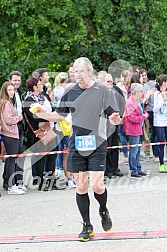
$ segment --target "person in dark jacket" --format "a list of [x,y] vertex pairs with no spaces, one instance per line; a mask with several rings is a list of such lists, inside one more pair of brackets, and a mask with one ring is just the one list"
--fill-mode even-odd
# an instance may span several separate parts
[[[17,112],[17,114],[19,114],[23,115],[22,105],[24,98],[23,99],[24,93],[20,88],[21,82],[21,78],[22,76],[20,72],[18,71],[12,71],[9,76],[9,81],[13,84],[15,89],[15,93],[13,99],[13,104]],[[19,135],[19,139],[21,147],[22,149],[23,147],[23,140],[25,125],[25,121],[23,116],[23,120],[18,123]]]
[[[28,92],[24,102],[24,110],[26,117],[28,130],[27,131],[27,137],[28,141],[27,142],[28,148],[30,148],[31,152],[35,153],[36,152],[42,152],[54,150],[57,150],[57,140],[56,138],[54,139],[46,145],[44,145],[34,133],[33,129],[34,131],[40,128],[46,121],[46,120],[39,118],[35,116],[30,111],[31,104],[38,103],[43,106],[46,110],[46,111],[50,112],[52,111],[50,103],[42,93],[43,89],[43,86],[39,77],[38,78],[30,77],[26,82],[28,88]],[[53,176],[52,175],[54,174],[55,170],[55,164],[56,154],[52,154],[54,155],[48,155],[47,164],[45,162],[45,156],[39,155],[41,156],[35,156],[33,160],[35,164],[36,172],[36,177],[33,178],[37,180],[37,184],[39,184],[39,186],[38,190],[47,190],[47,187],[45,187],[44,178],[43,180],[44,172],[44,167],[45,169],[46,174]],[[52,128],[54,125],[52,122],[50,125]]]
[[[115,85],[113,85],[113,80],[112,75],[102,70],[100,74],[102,78],[102,74],[103,74],[103,78],[100,79],[101,84],[105,85],[109,90],[109,91],[113,93],[115,98],[115,101],[119,109],[120,116],[122,117],[124,112],[125,106],[125,99],[123,93],[121,89]],[[117,176],[121,177],[124,175],[118,168],[119,154],[119,150],[118,148],[112,149],[113,148],[107,150],[106,167],[105,176],[112,178],[112,176]],[[113,133],[113,126],[108,120],[107,129],[107,137],[108,147],[118,146],[118,142],[119,138],[118,133],[118,125],[116,128]]]

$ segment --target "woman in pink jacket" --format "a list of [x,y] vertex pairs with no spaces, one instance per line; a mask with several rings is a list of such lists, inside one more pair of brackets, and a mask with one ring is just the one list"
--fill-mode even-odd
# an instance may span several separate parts
[[[144,110],[142,105],[141,100],[143,96],[143,85],[138,83],[133,83],[131,86],[131,95],[128,99],[125,107],[124,122],[123,130],[125,133],[129,138],[130,145],[137,145],[141,143],[141,137],[143,134],[143,130],[144,120],[148,117],[148,113]],[[140,147],[138,146],[134,146],[136,147],[131,147],[129,151],[129,164],[132,178],[141,178],[142,176],[146,176],[146,174],[142,169],[140,162]]]
[[[23,119],[21,115],[17,115],[14,107],[12,102],[14,94],[14,85],[9,82],[5,82],[2,86],[0,94],[0,110],[1,128],[1,132],[3,143],[4,143],[7,154],[12,155],[10,154],[15,154],[19,153],[19,136],[18,127],[17,123]],[[16,163],[16,158],[11,157],[13,158],[8,158],[5,160],[6,172],[6,177],[8,184],[8,194],[16,194],[18,195],[26,193],[24,192],[26,191],[22,190],[22,185],[18,186],[16,185],[17,181],[16,182],[18,173],[16,172],[20,170]]]

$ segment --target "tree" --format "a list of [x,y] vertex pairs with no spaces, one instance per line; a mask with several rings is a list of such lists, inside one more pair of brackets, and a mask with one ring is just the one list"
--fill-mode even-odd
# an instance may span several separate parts
[[1,37],[0,44],[1,56],[0,60],[1,74],[0,79],[2,83],[7,77],[11,70],[20,70],[26,79],[36,68],[43,67],[48,67],[51,72],[67,70],[67,65],[76,58],[80,56],[85,56],[90,58],[93,63],[96,70],[107,69],[111,62],[118,59],[126,60],[132,64],[136,64],[147,69],[153,68],[159,73],[164,73],[167,69],[167,54],[166,50],[167,46],[166,38],[167,32],[167,5],[166,0],[136,0],[134,5],[134,0],[97,0],[42,0],[38,1],[32,0],[0,0],[1,19],[0,21]]

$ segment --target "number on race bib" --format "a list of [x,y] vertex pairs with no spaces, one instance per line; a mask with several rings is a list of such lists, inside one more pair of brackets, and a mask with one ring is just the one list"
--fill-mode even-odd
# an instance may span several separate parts
[[96,148],[96,140],[95,135],[89,135],[87,136],[75,136],[75,148],[78,150],[82,151],[95,150]]

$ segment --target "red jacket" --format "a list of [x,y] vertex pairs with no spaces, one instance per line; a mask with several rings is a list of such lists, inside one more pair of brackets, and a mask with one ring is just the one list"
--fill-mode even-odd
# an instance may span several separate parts
[[[143,135],[142,124],[142,123],[145,119],[144,115],[142,113],[137,100],[136,101],[132,95],[128,98],[128,99],[125,106],[124,120],[123,131],[124,131],[126,135],[133,136],[138,136]],[[144,112],[146,113],[145,110]]]

